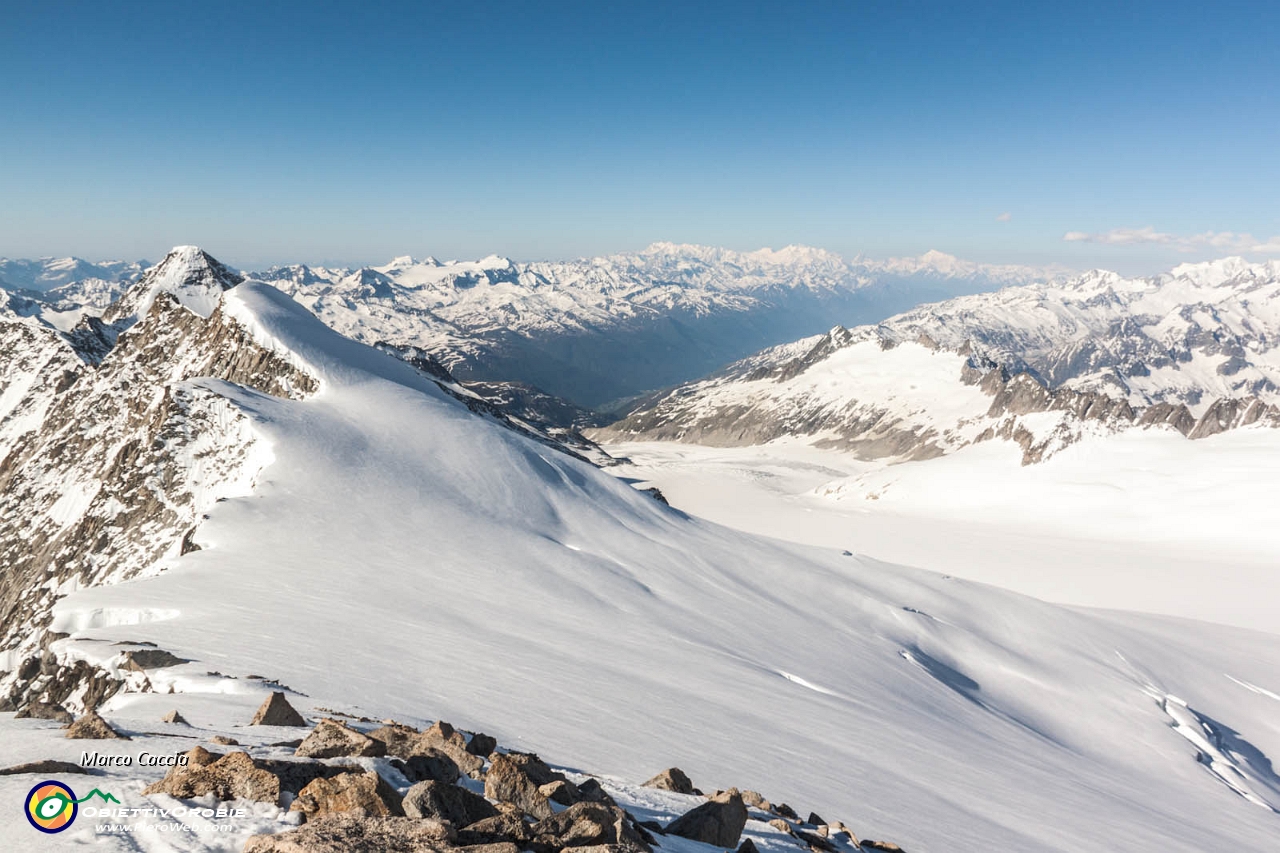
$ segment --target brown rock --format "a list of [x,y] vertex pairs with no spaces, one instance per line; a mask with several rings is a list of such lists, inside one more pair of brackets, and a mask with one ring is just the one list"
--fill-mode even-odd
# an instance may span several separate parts
[[685,794],[694,794],[694,787],[688,776],[678,768],[672,767],[658,774],[644,783],[643,786]]
[[566,780],[557,780],[539,786],[539,791],[549,799],[562,805],[571,805],[581,800],[577,787],[572,783]]
[[302,812],[308,820],[330,814],[351,812],[364,817],[404,816],[400,795],[374,771],[360,773],[354,772],[341,774],[330,778],[317,778],[303,788],[291,806],[289,810]]
[[65,724],[71,724],[76,718],[60,704],[36,701],[28,704],[15,714],[15,719],[22,719],[26,718],[50,720]]
[[457,782],[461,775],[459,768],[446,753],[428,746],[421,754],[415,754],[403,759],[393,759],[391,763],[412,783],[424,781],[439,781],[451,784]]
[[359,773],[365,770],[358,765],[352,764],[329,765],[319,761],[257,758],[254,763],[257,767],[273,774],[279,779],[281,791],[297,795],[300,791],[317,778],[331,778],[346,773]]
[[122,739],[129,740],[130,738],[117,732],[93,710],[87,712],[75,721],[68,727],[65,737],[72,739]]
[[650,850],[643,838],[631,824],[627,815],[621,809],[598,803],[581,802],[571,806],[564,811],[539,821],[532,829],[534,834],[534,846],[552,849],[573,847],[578,848],[600,845],[622,845],[631,850]]
[[748,838],[743,840],[737,849],[737,853],[758,853],[758,849],[752,840]]
[[307,722],[287,701],[283,692],[273,692],[263,703],[253,717],[250,725],[306,727]]
[[123,668],[142,673],[146,670],[169,667],[189,662],[188,660],[179,658],[164,649],[140,649],[125,652]]
[[50,759],[16,765],[0,770],[0,776],[30,774],[81,774],[88,775],[95,774],[95,771],[76,763]]
[[239,745],[239,741],[231,737],[223,735],[215,735],[209,738],[210,742],[217,745],[231,746]]
[[497,743],[496,739],[488,735],[481,733],[475,733],[468,742],[466,748],[469,753],[481,757],[486,757],[493,753],[497,747]]
[[733,848],[737,846],[747,819],[747,810],[740,792],[736,789],[729,789],[678,818],[668,825],[666,832],[672,834],[724,848]]
[[523,818],[521,813],[517,810],[500,811],[496,816],[477,821],[458,831],[457,840],[460,845],[475,846],[499,843],[513,843],[523,846],[533,839],[532,828]]
[[790,806],[785,803],[780,803],[775,806],[773,811],[780,816],[792,820],[799,820],[798,814]]
[[378,757],[386,754],[385,744],[348,727],[344,723],[327,718],[321,720],[295,751],[295,756],[313,758],[358,757]]
[[438,781],[424,781],[412,786],[404,796],[403,805],[404,812],[408,817],[427,818],[447,821],[460,829],[479,821],[499,816],[498,810],[483,797],[456,785]]
[[769,825],[789,835],[794,834],[794,830],[790,823],[780,818],[775,818],[768,821]]
[[581,801],[598,802],[604,803],[610,805],[615,805],[613,798],[606,792],[597,779],[593,778],[588,778],[577,786],[578,794]]
[[811,850],[834,851],[838,849],[825,835],[796,829],[795,836],[807,844]]
[[469,752],[466,738],[448,723],[439,721],[417,736],[415,751],[421,751],[427,747],[438,749],[448,755],[458,766],[462,773],[474,779],[481,778],[483,767],[483,758]]
[[390,723],[368,733],[369,737],[384,743],[387,754],[404,759],[414,754],[413,747],[421,733],[413,727],[396,723]]
[[863,841],[860,846],[864,849],[883,851],[885,853],[904,853],[901,847],[890,842],[880,841]]
[[747,806],[764,810],[769,810],[771,805],[760,793],[750,790],[746,790],[741,792],[744,802]]
[[171,711],[161,718],[161,722],[172,724],[190,725],[176,709]]
[[511,804],[540,820],[552,816],[552,811],[549,800],[539,789],[538,784],[530,778],[525,769],[513,756],[498,754],[493,757],[491,766],[485,777],[485,795],[490,799]]
[[816,826],[825,826],[827,822],[814,812],[811,812],[808,817],[806,823]]
[[451,827],[437,822],[401,817],[363,817],[353,813],[339,813],[315,818],[300,828],[276,835],[260,835],[250,838],[244,848],[244,853],[433,853],[450,849],[454,835]]
[[219,758],[198,746],[187,753],[189,763],[187,767],[177,766],[172,768],[164,778],[144,789],[143,794],[163,793],[181,799],[191,799],[211,794],[219,800],[247,799],[279,804],[280,781],[274,774],[258,768],[246,752],[233,752]]

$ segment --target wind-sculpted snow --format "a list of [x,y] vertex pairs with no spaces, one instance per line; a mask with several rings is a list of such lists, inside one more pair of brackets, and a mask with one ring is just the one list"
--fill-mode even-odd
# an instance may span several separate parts
[[[240,412],[273,454],[251,494],[214,504],[197,531],[201,549],[161,560],[163,571],[132,583],[79,590],[57,603],[54,629],[76,632],[57,646],[66,656],[101,654],[105,642],[150,642],[192,662],[165,679],[175,690],[202,689],[197,673],[277,678],[313,703],[375,718],[443,719],[599,772],[640,780],[675,760],[704,786],[745,785],[855,822],[863,833],[922,851],[1271,850],[1278,831],[1276,789],[1263,770],[1280,749],[1273,695],[1280,680],[1280,637],[1183,621],[1066,609],[959,579],[743,534],[684,516],[597,469],[476,415],[420,372],[341,337],[268,285],[248,281],[224,295],[223,310],[261,348],[320,381],[318,392],[301,400],[256,393],[226,382],[202,384]],[[1171,718],[1167,696],[1185,702],[1215,753],[1176,728],[1192,718]],[[1231,765],[1247,773],[1247,792],[1222,783]]]
[[1155,279],[1125,280],[1111,273],[1092,273],[1061,283],[1039,284],[962,297],[916,309],[873,326],[845,329],[764,351],[725,368],[720,374],[647,401],[601,436],[670,439],[716,445],[760,444],[784,436],[806,436],[820,446],[849,448],[864,458],[919,459],[943,454],[978,441],[1007,438],[1022,446],[1025,462],[1036,462],[1090,434],[1107,434],[1135,427],[1169,427],[1195,439],[1251,424],[1280,425],[1280,265],[1226,261],[1180,267]]

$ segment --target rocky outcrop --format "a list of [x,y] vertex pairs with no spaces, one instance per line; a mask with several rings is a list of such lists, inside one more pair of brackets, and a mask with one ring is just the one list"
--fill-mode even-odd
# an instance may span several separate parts
[[77,763],[48,759],[26,763],[0,769],[0,776],[32,774],[31,775],[70,774],[90,775],[98,772]]
[[499,811],[483,797],[454,784],[436,781],[425,781],[413,785],[404,796],[403,807],[405,814],[411,817],[430,818],[450,822],[456,827],[461,828],[498,815]]
[[691,781],[685,773],[678,768],[673,767],[663,771],[644,783],[643,786],[685,794],[695,794],[695,789]]
[[249,722],[251,726],[307,726],[307,721],[302,719],[302,714],[298,713],[279,690],[275,690],[261,705],[253,715],[253,720]]
[[299,793],[290,807],[291,811],[301,812],[308,821],[316,817],[339,813],[350,813],[364,817],[404,816],[400,795],[374,771],[345,773],[329,778],[318,778],[306,785]]
[[378,757],[386,755],[386,747],[382,742],[361,733],[336,720],[323,718],[295,750],[295,756],[319,759],[343,757]]
[[65,737],[72,739],[118,739],[129,740],[129,737],[118,732],[94,711],[89,711],[71,723],[67,729]]
[[250,837],[244,848],[244,853],[427,853],[451,849],[455,835],[452,827],[438,822],[404,817],[381,817],[369,818],[348,812],[320,816],[298,829],[275,835],[261,835]]
[[69,725],[74,722],[74,716],[59,704],[38,701],[34,701],[27,704],[15,714],[15,719],[23,719],[28,718],[49,720]]
[[562,812],[543,819],[532,827],[534,848],[553,849],[589,847],[600,845],[620,845],[624,850],[647,851],[651,850],[623,810],[599,803],[582,802],[569,807]]
[[497,754],[493,757],[491,765],[485,776],[485,794],[489,799],[510,804],[539,819],[550,817],[553,812],[548,798],[541,792],[539,783],[530,777],[526,770],[531,763],[522,764],[510,755]]
[[279,777],[256,766],[252,758],[246,752],[234,752],[219,756],[197,747],[186,753],[188,765],[172,767],[164,778],[144,789],[144,794],[162,793],[180,799],[189,799],[210,795],[220,800],[244,799],[275,804],[279,803],[281,787]]
[[737,846],[749,815],[740,792],[736,789],[731,789],[720,794],[673,821],[666,829],[667,834],[672,834],[724,848],[733,848]]

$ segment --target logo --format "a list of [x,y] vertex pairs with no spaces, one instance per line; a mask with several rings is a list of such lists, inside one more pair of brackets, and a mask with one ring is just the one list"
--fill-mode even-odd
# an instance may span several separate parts
[[50,780],[41,783],[32,788],[26,799],[25,812],[28,820],[34,828],[46,833],[58,833],[69,827],[74,821],[78,813],[78,804],[86,801],[96,796],[107,802],[119,802],[114,796],[95,788],[85,797],[77,799],[73,791],[62,783]]

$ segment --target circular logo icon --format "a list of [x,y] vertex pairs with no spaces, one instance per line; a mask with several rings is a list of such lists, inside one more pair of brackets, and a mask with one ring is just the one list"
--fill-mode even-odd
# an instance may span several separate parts
[[56,781],[45,781],[32,788],[26,799],[26,816],[31,825],[44,833],[56,833],[64,830],[74,821],[78,811],[75,795],[69,787]]

